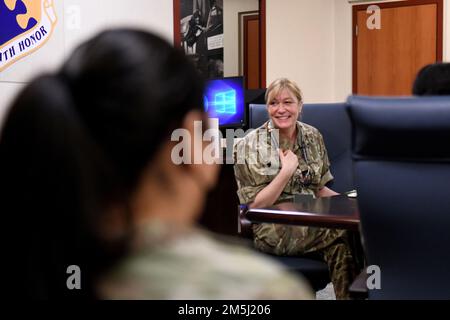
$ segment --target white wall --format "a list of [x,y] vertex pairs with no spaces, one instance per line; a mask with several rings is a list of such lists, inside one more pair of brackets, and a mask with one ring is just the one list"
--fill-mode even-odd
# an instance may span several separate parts
[[238,13],[249,11],[257,11],[259,8],[259,0],[226,0],[223,2],[224,16],[224,76],[235,76],[239,75],[239,20]]
[[297,82],[303,91],[306,102],[325,102],[334,100],[334,68],[335,64],[334,57],[334,21],[335,17],[334,10],[334,0],[266,0],[266,50],[267,84],[279,77],[287,77]]
[[335,86],[334,91],[334,100],[337,102],[345,101],[352,92],[352,14],[352,9],[347,0],[335,0],[335,23],[334,27],[335,33],[334,41],[335,51],[334,62],[335,66],[334,83]]
[[[304,92],[306,102],[344,101],[352,90],[352,63],[351,6],[347,0],[267,0],[267,83],[278,77],[285,76],[293,79],[300,85]],[[154,31],[172,42],[173,36],[173,15],[172,0],[133,0],[133,7],[127,9],[120,0],[55,0],[59,20],[55,33],[45,46],[31,55],[19,61],[0,73],[0,121],[11,99],[29,79],[42,71],[50,70],[58,66],[72,49],[82,41],[102,29],[115,26],[134,26]],[[450,0],[444,0],[444,60],[450,62]],[[225,0],[239,2],[248,0]],[[81,24],[76,28],[77,21]],[[77,10],[80,14],[77,20]]]
[[[304,92],[306,102],[317,102],[344,101],[352,91],[352,5],[346,0],[267,0],[267,80],[268,84],[277,77],[284,76],[291,78],[299,84]],[[450,61],[450,0],[444,0],[444,61]],[[383,1],[390,2],[395,0]]]
[[444,41],[444,51],[443,60],[447,62],[450,62],[450,0],[444,0],[444,27],[443,25],[444,31],[444,35],[443,33]]
[[29,56],[22,59],[0,73],[0,122],[12,98],[31,78],[44,71],[52,70],[58,67],[73,48],[83,41],[99,31],[106,28],[124,26],[137,27],[155,32],[167,39],[168,41],[173,42],[173,2],[168,0],[134,0],[127,2],[116,0],[59,0],[54,2],[58,18],[58,23],[54,33],[49,41],[40,49]]

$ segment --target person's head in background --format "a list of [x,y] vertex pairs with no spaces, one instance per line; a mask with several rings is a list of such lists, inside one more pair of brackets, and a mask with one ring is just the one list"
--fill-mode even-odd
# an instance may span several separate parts
[[435,63],[426,66],[421,69],[418,74],[413,85],[413,94],[418,96],[433,95],[450,95],[450,63]]
[[[78,47],[57,73],[40,76],[29,84],[16,99],[8,114],[0,136],[0,173],[2,189],[2,213],[8,216],[1,224],[15,229],[16,237],[11,239],[11,256],[5,257],[19,277],[14,278],[13,290],[22,296],[41,298],[60,298],[81,295],[88,298],[96,297],[95,284],[97,275],[103,272],[127,253],[135,230],[152,219],[169,223],[175,227],[192,224],[201,211],[207,191],[216,184],[218,167],[214,165],[175,165],[171,160],[172,147],[179,142],[171,142],[171,133],[178,128],[185,128],[194,136],[194,121],[206,119],[202,108],[203,82],[195,68],[184,54],[156,36],[145,32],[125,29],[104,32]],[[79,292],[66,290],[67,267],[74,264],[81,268],[83,289]]]

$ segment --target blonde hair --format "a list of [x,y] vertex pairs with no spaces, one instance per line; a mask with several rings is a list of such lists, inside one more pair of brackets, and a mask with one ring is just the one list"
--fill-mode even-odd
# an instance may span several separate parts
[[303,96],[301,91],[297,84],[293,81],[290,80],[286,78],[278,78],[270,84],[266,91],[265,98],[266,104],[270,103],[270,102],[274,96],[278,95],[283,89],[288,89],[297,99],[300,105],[301,104],[303,103]]

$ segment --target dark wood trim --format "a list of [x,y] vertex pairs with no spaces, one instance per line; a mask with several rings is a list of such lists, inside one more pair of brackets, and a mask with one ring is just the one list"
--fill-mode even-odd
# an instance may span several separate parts
[[358,92],[357,83],[357,53],[358,49],[357,42],[356,30],[357,22],[357,14],[358,10],[355,8],[359,6],[353,6],[352,17],[352,44],[353,48],[352,59],[352,88],[353,92],[351,93],[356,94],[357,90]]
[[312,214],[308,212],[305,213],[301,212],[271,210],[255,209],[251,209],[245,214],[245,218],[252,223],[267,223],[293,225],[309,226],[351,230],[358,231],[360,220],[352,216],[340,217],[317,215]]
[[288,202],[282,203],[266,208],[251,208],[246,211],[244,207],[243,217],[252,223],[269,223],[293,225],[311,226],[344,229],[358,231],[360,223],[360,216],[356,199],[351,199],[344,195],[339,195],[334,197],[312,199],[301,202]]
[[357,91],[357,38],[355,33],[357,21],[357,11],[366,11],[369,6],[374,4],[378,6],[382,9],[421,5],[436,4],[437,8],[437,45],[436,60],[439,62],[443,60],[443,0],[407,0],[403,1],[384,3],[374,3],[359,5],[354,5],[352,8],[353,15],[352,27],[353,49],[353,58],[352,56],[353,64],[353,78],[352,80],[353,92],[354,95]]
[[260,48],[260,88],[266,88],[266,0],[259,0],[259,11],[260,19],[259,17],[260,28],[259,32],[260,42],[259,40]]
[[444,17],[443,0],[436,0],[438,1],[437,8],[437,46],[436,51],[437,49],[436,55],[438,63],[443,61],[443,44],[444,40],[443,35],[443,23]]
[[173,39],[175,48],[176,47],[180,47],[181,45],[180,23],[180,0],[173,0],[173,29],[174,35]]
[[[248,74],[248,70],[247,66],[248,62],[247,54],[248,50],[248,45],[246,40],[248,36],[248,28],[247,21],[249,20],[245,15],[243,18],[243,42],[244,46],[243,51],[244,60],[243,69],[243,74],[246,75]],[[244,85],[245,89],[248,89],[248,77],[245,77],[244,80]]]
[[[249,42],[245,41],[248,37],[248,21],[254,20],[258,20],[259,22],[259,14],[254,14],[256,15],[247,15],[243,17],[244,27],[243,29],[244,33],[244,74],[248,75],[249,74],[248,65],[248,58],[247,60],[248,52],[248,43]],[[248,77],[245,77],[245,88],[248,89],[249,85],[248,81]],[[261,84],[261,79],[260,82]]]

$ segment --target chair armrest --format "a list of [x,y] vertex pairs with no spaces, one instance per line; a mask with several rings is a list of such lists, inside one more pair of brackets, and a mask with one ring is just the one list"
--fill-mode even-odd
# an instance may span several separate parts
[[253,238],[253,234],[252,223],[246,218],[245,213],[249,210],[248,205],[243,204],[245,205],[239,205],[238,208],[238,233],[246,238]]

